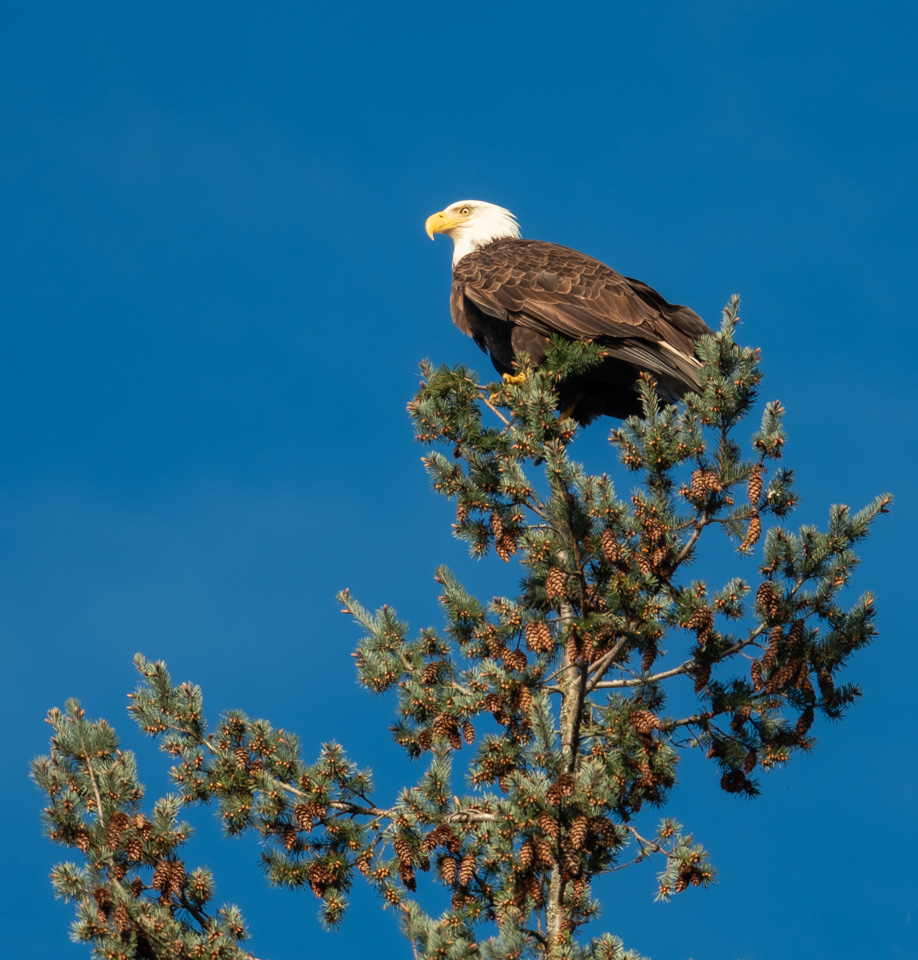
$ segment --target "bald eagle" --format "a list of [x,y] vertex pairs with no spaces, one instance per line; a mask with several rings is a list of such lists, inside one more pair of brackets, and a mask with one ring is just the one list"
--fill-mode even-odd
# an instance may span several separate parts
[[601,364],[559,385],[560,407],[584,425],[601,415],[621,418],[642,412],[637,391],[638,376],[643,370],[653,375],[660,397],[676,403],[686,392],[699,389],[701,364],[693,352],[697,337],[713,332],[695,312],[684,306],[670,304],[645,283],[624,276],[585,254],[549,242],[521,239],[517,219],[506,209],[484,201],[467,200],[456,202],[426,219],[426,231],[432,240],[437,232],[449,236],[454,242],[451,312],[454,323],[489,355],[498,373],[512,379],[515,358],[524,351],[535,366],[544,361],[552,334],[575,340],[590,340],[602,346],[605,356]]

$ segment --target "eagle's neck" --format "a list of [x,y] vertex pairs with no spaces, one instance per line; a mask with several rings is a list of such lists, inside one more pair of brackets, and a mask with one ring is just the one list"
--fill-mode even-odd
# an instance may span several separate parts
[[501,208],[496,208],[485,216],[481,215],[474,217],[451,232],[454,243],[454,252],[452,261],[453,267],[465,256],[498,239],[511,238],[517,239],[521,236],[519,225],[511,213]]

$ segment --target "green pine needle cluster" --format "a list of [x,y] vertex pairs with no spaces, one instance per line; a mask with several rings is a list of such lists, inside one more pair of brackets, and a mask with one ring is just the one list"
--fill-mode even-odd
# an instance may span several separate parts
[[[735,344],[737,303],[728,304],[720,332],[700,342],[704,387],[677,406],[662,405],[648,376],[639,383],[644,412],[611,431],[621,479],[639,481],[622,497],[610,475],[591,476],[568,455],[579,426],[557,410],[557,383],[599,362],[600,346],[556,341],[539,369],[522,363],[523,382],[481,386],[469,369],[423,366],[424,383],[409,407],[435,490],[455,504],[455,533],[475,555],[520,564],[519,594],[482,602],[445,566],[436,571],[445,626],[413,634],[389,606],[370,613],[345,590],[338,598],[363,631],[356,655],[359,680],[370,692],[395,696],[394,740],[422,765],[417,782],[383,804],[373,798],[372,778],[332,742],[308,765],[295,736],[234,710],[209,731],[198,686],[173,683],[164,665],[135,658],[144,681],[132,696],[131,714],[171,757],[176,794],[162,799],[146,817],[133,755],[119,752],[114,732],[104,721],[90,725],[74,702],[65,714],[52,711],[52,756],[35,761],[32,775],[52,800],[44,816],[50,837],[83,853],[86,865],[62,864],[53,873],[56,890],[77,905],[76,935],[105,957],[241,957],[244,928],[235,907],[208,913],[213,881],[204,869],[187,873],[178,851],[191,833],[177,813],[198,803],[215,803],[227,834],[255,830],[263,839],[263,870],[272,884],[312,890],[326,926],[341,923],[351,886],[361,875],[396,912],[417,956],[439,960],[534,956],[588,960],[635,959],[613,935],[583,936],[601,913],[591,885],[600,876],[652,857],[659,862],[658,899],[712,883],[716,873],[704,848],[673,819],[656,821],[675,784],[682,752],[700,748],[713,763],[715,780],[729,793],[750,797],[761,791],[760,774],[813,747],[816,717],[840,718],[859,692],[838,675],[853,653],[875,637],[873,597],[846,600],[846,588],[857,563],[854,547],[891,500],[885,495],[857,513],[835,505],[825,531],[779,525],[797,504],[792,471],[783,466],[782,407],[770,402],[748,442],[737,436],[754,405],[760,376],[758,352]],[[720,535],[734,545],[737,567],[724,583],[689,577],[703,544]],[[424,875],[446,891],[441,912],[431,915],[416,898]]]
[[76,918],[70,934],[75,942],[91,942],[95,955],[110,960],[199,957],[203,960],[237,960],[252,956],[239,945],[248,937],[239,909],[231,904],[210,910],[214,884],[211,872],[205,868],[187,869],[181,850],[193,832],[189,824],[178,819],[182,798],[171,794],[156,802],[149,816],[143,812],[144,787],[138,782],[135,754],[120,750],[116,733],[105,721],[89,722],[77,700],[69,700],[64,711],[52,709],[47,718],[53,730],[50,755],[36,758],[31,765],[32,779],[50,798],[42,816],[49,838],[81,853],[83,863],[59,863],[50,874],[56,895],[76,906]]

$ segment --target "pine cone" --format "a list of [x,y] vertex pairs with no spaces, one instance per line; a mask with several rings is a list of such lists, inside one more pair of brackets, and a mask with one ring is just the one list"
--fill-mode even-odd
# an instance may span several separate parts
[[795,661],[783,666],[773,673],[766,684],[766,692],[772,693],[783,690],[792,682],[799,668],[799,663]]
[[660,729],[661,723],[659,719],[655,714],[648,710],[637,710],[631,714],[631,723],[638,736],[648,736],[653,730]]
[[763,663],[757,660],[753,660],[750,667],[750,675],[753,682],[754,690],[759,693],[764,688],[763,671]]
[[527,647],[535,653],[540,654],[549,653],[553,646],[551,632],[548,624],[543,621],[532,621],[526,625],[525,630]]
[[516,553],[518,549],[516,537],[508,531],[504,531],[500,537],[495,542],[495,550],[499,558],[505,562],[508,562],[511,556]]
[[572,773],[567,772],[562,774],[558,777],[557,784],[563,797],[568,798],[573,795],[575,784],[575,779]]
[[434,735],[438,737],[447,737],[453,729],[457,726],[455,719],[444,713],[440,713],[435,719],[432,728]]
[[506,653],[503,658],[504,665],[511,671],[522,672],[528,664],[528,660],[525,653],[521,650],[513,650]]
[[751,715],[752,710],[750,705],[746,704],[735,709],[734,716],[730,723],[731,731],[739,733]]
[[761,519],[758,513],[754,513],[750,516],[746,535],[741,545],[744,549],[752,546],[757,543],[761,535],[762,525]]
[[475,740],[475,732],[473,724],[469,720],[465,720],[462,725],[462,735],[467,744],[473,744]]
[[532,690],[527,686],[520,686],[518,693],[518,708],[521,713],[528,716],[532,703]]
[[579,850],[583,847],[588,831],[588,818],[581,814],[574,819],[570,829],[570,837],[571,843],[575,849]]
[[800,652],[804,645],[805,637],[805,624],[803,619],[798,619],[793,622],[787,634],[787,645],[788,651],[795,654]]
[[563,571],[555,565],[549,568],[546,577],[545,586],[546,598],[551,599],[563,598],[565,594],[566,577]]
[[403,836],[399,835],[393,841],[393,848],[400,861],[404,863],[410,863],[412,858],[409,841]]
[[306,804],[300,803],[295,805],[294,810],[294,818],[299,828],[305,832],[311,832],[314,825],[312,817],[309,814]]
[[795,738],[802,739],[807,734],[813,723],[814,719],[814,707],[811,705],[806,707],[799,717],[795,727]]
[[412,892],[416,890],[416,882],[414,868],[408,864],[400,863],[399,868],[399,876],[403,884],[408,890]]
[[436,682],[440,669],[441,663],[438,661],[428,664],[424,669],[421,676],[421,681],[422,685],[430,685]]
[[112,919],[115,926],[119,933],[123,933],[131,927],[131,920],[129,912],[126,906],[122,903],[116,907],[112,915]]
[[743,772],[739,770],[732,770],[725,773],[721,779],[721,786],[727,793],[734,793],[747,792],[751,784]]
[[490,712],[494,713],[502,708],[503,704],[503,698],[499,695],[495,693],[489,693],[485,699],[485,706]]
[[122,834],[130,826],[130,818],[122,811],[118,811],[110,818],[106,831],[106,844],[113,850],[117,849],[121,846]]
[[600,541],[602,554],[607,561],[611,563],[617,562],[620,558],[621,554],[621,548],[615,535],[609,527],[603,530]]
[[499,511],[496,508],[492,510],[490,517],[491,527],[495,540],[500,540],[504,531],[503,519]]
[[532,839],[527,838],[522,844],[517,858],[519,863],[524,867],[528,868],[532,863],[535,856],[535,850]]
[[776,618],[780,611],[780,601],[774,584],[770,581],[765,581],[758,587],[756,598],[757,604],[763,608],[769,621]]
[[155,867],[151,884],[153,889],[165,893],[169,883],[171,871],[171,865],[169,861],[165,860],[160,860]]
[[694,692],[697,694],[703,690],[710,680],[712,669],[709,664],[699,664],[694,670],[692,674],[694,678]]
[[559,826],[556,820],[546,810],[538,815],[538,821],[541,828],[545,834],[553,839],[557,839],[560,832]]
[[762,469],[760,465],[756,465],[750,474],[747,483],[747,496],[750,504],[754,509],[758,505],[762,495],[763,487]]
[[534,902],[539,906],[543,905],[544,899],[541,885],[535,875],[529,874],[527,881],[527,892]]
[[745,760],[743,770],[745,774],[751,773],[758,763],[758,756],[757,751],[753,748],[750,749]]
[[293,850],[297,842],[297,831],[294,824],[289,823],[284,826],[282,833],[282,839],[285,849],[289,851]]
[[692,473],[690,485],[691,493],[691,498],[697,501],[702,501],[707,497],[708,493],[722,491],[722,486],[716,476],[712,471],[698,469]]
[[112,897],[111,892],[106,886],[101,886],[93,889],[93,897],[99,907],[106,908],[110,906],[112,902]]
[[248,770],[249,762],[249,755],[247,750],[241,746],[237,746],[234,751],[235,763],[238,769]]
[[477,864],[476,858],[470,854],[461,859],[457,873],[459,886],[466,887],[472,882]]
[[570,663],[579,663],[582,659],[582,653],[578,637],[573,630],[565,646],[565,654],[566,660]]
[[552,866],[554,862],[554,858],[551,846],[547,840],[543,838],[533,838],[533,846],[536,857],[539,864],[546,867]]
[[171,866],[169,872],[169,888],[171,892],[177,895],[181,894],[186,884],[187,878],[184,863],[180,860],[171,861]]
[[769,637],[769,645],[765,654],[762,659],[762,665],[765,670],[770,670],[781,653],[784,643],[783,626],[777,625],[770,630]]
[[589,824],[590,830],[604,842],[607,846],[614,847],[621,845],[622,839],[619,835],[613,823],[604,817],[596,817],[590,819]]
[[365,850],[355,859],[355,864],[357,868],[364,877],[369,877],[371,871],[370,868],[372,859],[372,855],[369,850]]
[[821,693],[824,699],[831,699],[835,693],[834,681],[830,672],[826,668],[821,668],[817,673],[817,678]]
[[447,885],[452,885],[455,881],[457,870],[457,861],[452,857],[446,856],[440,863],[440,873],[443,880]]
[[694,610],[686,624],[687,629],[696,632],[699,642],[703,644],[707,641],[714,624],[714,615],[712,610],[705,605]]

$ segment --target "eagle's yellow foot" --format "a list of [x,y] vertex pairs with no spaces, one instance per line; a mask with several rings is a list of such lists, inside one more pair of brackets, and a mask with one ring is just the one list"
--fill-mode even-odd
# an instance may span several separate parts
[[[516,385],[520,385],[526,382],[526,376],[524,372],[517,375],[513,375],[505,373],[502,376],[503,381],[508,384]],[[499,403],[501,399],[499,392],[495,391],[489,395],[489,402],[493,404]]]

